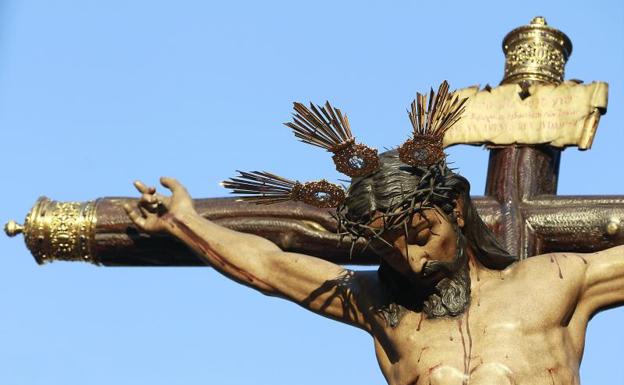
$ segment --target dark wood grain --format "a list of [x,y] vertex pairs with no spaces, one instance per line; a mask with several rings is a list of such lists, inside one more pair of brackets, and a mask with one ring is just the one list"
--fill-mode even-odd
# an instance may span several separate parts
[[[517,210],[527,225],[525,239],[530,239],[526,246],[525,256],[554,251],[589,252],[624,244],[624,236],[618,234],[610,236],[606,232],[606,227],[612,217],[624,217],[624,196],[569,197],[540,194],[526,199],[517,204],[504,207],[493,197],[473,197],[474,204],[487,225],[497,234],[506,234],[506,210]],[[285,250],[311,255],[342,264],[365,265],[376,265],[379,260],[371,250],[362,251],[361,243],[350,257],[350,242],[340,241],[330,211],[292,202],[273,205],[258,205],[235,201],[231,198],[196,199],[196,208],[203,216],[229,228],[266,237]],[[135,200],[130,198],[100,198],[97,203],[97,221],[95,242],[93,248],[95,259],[106,266],[199,266],[204,264],[191,250],[170,236],[147,235],[138,232],[123,210],[122,202]]]

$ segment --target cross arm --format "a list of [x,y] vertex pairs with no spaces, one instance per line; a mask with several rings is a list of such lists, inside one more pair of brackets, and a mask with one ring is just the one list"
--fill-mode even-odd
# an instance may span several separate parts
[[[39,263],[55,259],[91,261],[110,266],[186,266],[205,265],[202,261],[180,242],[169,236],[143,234],[136,229],[122,208],[123,203],[133,200],[129,198],[101,198],[94,202],[82,204],[44,200],[37,203],[29,215],[26,228],[15,232],[24,231],[27,244]],[[350,242],[336,234],[336,224],[329,211],[294,202],[272,205],[258,205],[239,202],[232,198],[195,199],[196,209],[202,216],[228,228],[265,237],[284,250],[319,257],[338,264],[375,265],[380,259],[369,249],[364,249],[364,242],[358,242],[352,254]],[[624,218],[624,196],[599,197],[549,196],[544,195],[523,201],[518,210],[525,219],[525,231],[521,232],[530,255],[556,251],[585,252],[600,250],[624,244],[624,223],[618,218]],[[66,227],[76,227],[70,232],[73,239],[86,240],[90,258],[86,259],[68,254],[60,256],[52,248],[57,231],[52,227],[54,215],[64,217]],[[508,214],[495,198],[486,197],[473,197],[473,202],[483,220],[498,237],[505,231],[505,219]],[[84,213],[84,209],[72,211],[71,207],[83,207],[92,205],[94,224],[87,233],[79,234],[79,230],[86,227],[80,222],[79,214]],[[45,218],[39,216],[44,203],[47,214]]]
[[[124,203],[136,204],[136,200],[129,198],[101,198],[93,202],[56,202],[44,197],[39,200],[28,215],[24,227],[11,222],[5,229],[8,235],[24,233],[26,244],[38,263],[59,260],[85,261],[110,266],[189,266],[206,265],[196,255],[181,242],[168,235],[148,235],[138,231],[123,209]],[[314,256],[339,264],[364,265],[377,265],[380,259],[361,241],[352,246],[348,238],[342,239],[336,232],[336,223],[330,211],[294,202],[270,205],[256,205],[237,201],[233,198],[196,199],[193,204],[200,215],[218,224],[231,229],[264,237],[278,245],[282,250]],[[475,203],[486,223],[495,229],[498,222],[499,204],[492,198],[476,198]]]
[[[238,202],[232,198],[209,198],[195,200],[195,207],[200,215],[230,229],[262,236],[277,244],[282,250],[315,256],[338,264],[371,265],[378,264],[379,258],[369,249],[364,249],[364,242],[359,242],[351,254],[351,245],[346,238],[342,240],[336,232],[336,224],[330,211],[295,202],[270,205],[260,205]],[[97,222],[92,248],[95,260],[104,265],[173,266],[183,266],[204,265],[204,263],[180,242],[169,236],[145,235],[137,231],[121,207],[129,198],[102,198],[96,202]],[[497,200],[487,197],[475,197],[473,200],[482,218],[490,228],[495,229],[500,222],[500,209]]]
[[528,243],[528,248],[532,255],[553,252],[593,252],[624,244],[624,196],[553,196],[549,195],[534,197],[523,203],[521,209],[525,219]]

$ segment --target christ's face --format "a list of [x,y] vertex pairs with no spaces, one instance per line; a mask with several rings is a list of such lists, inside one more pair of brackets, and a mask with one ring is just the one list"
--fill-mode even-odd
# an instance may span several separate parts
[[[453,274],[457,268],[454,263],[457,255],[457,228],[463,226],[463,220],[458,220],[456,225],[438,207],[424,210],[413,215],[407,227],[407,231],[399,229],[385,232],[381,237],[393,247],[382,247],[378,250],[386,262],[394,269],[409,278],[423,283],[434,284],[446,277]],[[382,221],[380,217],[371,223],[372,226],[381,226]]]

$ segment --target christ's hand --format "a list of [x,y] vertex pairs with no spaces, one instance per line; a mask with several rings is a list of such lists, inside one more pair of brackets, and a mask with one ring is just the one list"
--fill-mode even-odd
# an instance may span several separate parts
[[140,181],[135,181],[134,184],[138,191],[142,194],[137,206],[132,206],[126,202],[124,208],[128,215],[140,230],[147,232],[162,232],[170,229],[169,221],[173,218],[196,213],[194,208],[192,199],[183,185],[173,178],[163,177],[160,180],[161,184],[172,192],[171,196],[167,197],[156,192],[156,188],[147,186]]

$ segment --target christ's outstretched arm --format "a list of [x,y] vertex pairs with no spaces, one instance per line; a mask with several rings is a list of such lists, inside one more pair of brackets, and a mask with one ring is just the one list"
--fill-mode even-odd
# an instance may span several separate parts
[[376,313],[374,303],[379,296],[374,294],[378,285],[373,285],[374,274],[364,272],[359,273],[315,257],[282,251],[277,245],[259,236],[237,232],[218,225],[202,217],[195,211],[190,195],[179,182],[171,178],[161,178],[161,184],[171,190],[172,195],[167,197],[157,193],[155,188],[146,186],[140,182],[135,182],[136,187],[142,195],[137,207],[125,206],[126,211],[135,224],[144,232],[169,232],[194,250],[210,265],[231,279],[256,289],[267,295],[277,296],[293,301],[315,312],[361,328],[371,333]]
[[585,312],[589,318],[599,311],[612,307],[624,305],[624,246],[619,246],[591,254],[585,255],[586,265],[584,276],[583,288],[579,302],[579,308]]

